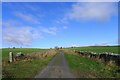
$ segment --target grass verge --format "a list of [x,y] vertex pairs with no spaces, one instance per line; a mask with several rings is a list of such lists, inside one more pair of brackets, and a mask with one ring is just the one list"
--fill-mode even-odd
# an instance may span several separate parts
[[78,77],[93,78],[97,78],[95,77],[100,78],[112,78],[110,77],[120,78],[120,73],[118,73],[115,71],[119,68],[117,66],[110,64],[111,65],[106,65],[100,62],[95,61],[91,59],[75,55],[71,54],[65,54],[65,56],[70,67],[73,73]]
[[[3,50],[2,53],[3,54],[2,57],[2,72],[3,78],[34,78],[37,73],[43,69],[55,55],[57,52],[54,50],[46,50],[42,49],[28,48],[20,48],[12,49],[4,48],[6,49],[1,49]],[[11,63],[8,63],[8,54],[11,50],[15,55],[15,53],[20,52],[27,54],[26,56],[27,58],[19,60],[20,61],[15,61]]]
[[34,59],[30,61],[25,62],[23,61],[16,62],[9,64],[5,64],[7,65],[3,66],[3,71],[2,71],[4,75],[5,78],[34,78],[37,73],[41,70],[44,68],[42,67],[45,67],[48,63],[53,57],[54,56],[50,56],[50,57],[39,59]]

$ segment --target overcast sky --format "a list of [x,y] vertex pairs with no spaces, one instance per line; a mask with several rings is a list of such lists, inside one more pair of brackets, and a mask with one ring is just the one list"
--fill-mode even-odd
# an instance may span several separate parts
[[94,2],[83,2],[79,3],[71,2],[50,2],[52,3],[46,2],[20,2],[13,3],[8,2],[10,3],[3,3],[2,8],[2,16],[3,22],[2,26],[3,34],[2,41],[3,39],[3,47],[14,47],[12,46],[19,47],[31,47],[48,48],[56,46],[61,46],[65,47],[70,46],[77,46],[96,45],[105,45],[109,44],[110,45],[114,45],[118,43],[118,16],[117,12],[118,7],[117,3],[103,2],[96,3]]

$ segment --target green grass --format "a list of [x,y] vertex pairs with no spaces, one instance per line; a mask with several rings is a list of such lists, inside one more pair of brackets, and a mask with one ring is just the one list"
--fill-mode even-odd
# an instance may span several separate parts
[[104,52],[111,52],[120,54],[118,51],[118,50],[120,47],[119,45],[119,47],[117,46],[100,46],[96,47],[98,46],[94,46],[92,47],[81,47],[73,48],[69,48],[67,49],[74,50],[87,51],[91,51],[99,53]]
[[39,52],[46,50],[47,49],[42,49],[28,48],[21,48],[11,49],[6,48],[2,49],[2,61],[3,61],[2,65],[3,63],[2,67],[2,71],[5,75],[3,76],[13,78],[13,77],[16,78],[34,78],[37,73],[44,68],[53,57],[54,55],[44,58],[33,58],[29,60],[24,61],[26,60],[17,61],[12,63],[8,63],[8,56],[10,51],[12,51],[14,54],[18,52],[26,53]]
[[26,62],[22,61],[17,62],[9,64],[6,64],[6,66],[3,66],[3,73],[7,74],[6,75],[5,77],[14,78],[34,78],[37,73],[41,70],[44,68],[42,67],[45,67],[52,58],[53,56],[50,57],[41,59],[34,59],[31,61]]
[[83,57],[70,54],[65,54],[65,56],[69,65],[69,66],[74,73],[78,76],[80,77],[81,76],[85,75],[85,77],[90,77],[90,76],[94,77],[92,76],[97,77],[119,77],[120,79],[120,73],[116,73],[116,70],[118,67],[114,65],[109,66],[111,65],[106,65],[100,62],[95,61],[91,59]]
[[3,59],[8,58],[9,54],[10,51],[14,53],[15,54],[18,52],[26,53],[30,53],[40,51],[44,50],[42,49],[30,48],[18,48],[14,49],[10,48],[12,49],[7,48],[3,48],[2,51],[2,57]]

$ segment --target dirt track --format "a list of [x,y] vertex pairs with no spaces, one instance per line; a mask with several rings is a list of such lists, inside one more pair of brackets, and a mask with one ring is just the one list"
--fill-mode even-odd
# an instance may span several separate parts
[[76,78],[73,76],[74,75],[70,73],[69,68],[63,53],[61,52],[55,56],[50,62],[47,67],[43,69],[43,70],[39,72],[39,74],[34,77],[36,78]]

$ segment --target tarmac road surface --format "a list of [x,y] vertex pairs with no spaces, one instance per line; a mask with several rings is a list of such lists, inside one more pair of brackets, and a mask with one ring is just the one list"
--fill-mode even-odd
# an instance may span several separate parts
[[36,78],[75,78],[71,72],[70,71],[68,65],[64,56],[64,53],[61,52],[57,54],[50,62],[47,66],[47,67],[43,69],[43,70],[38,73],[39,74],[34,77]]

